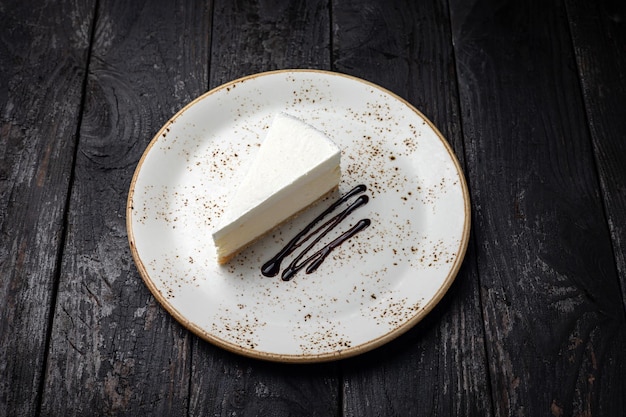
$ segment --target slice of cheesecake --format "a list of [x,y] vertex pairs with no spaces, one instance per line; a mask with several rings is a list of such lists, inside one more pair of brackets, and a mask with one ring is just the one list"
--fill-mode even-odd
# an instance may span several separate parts
[[212,233],[219,263],[224,264],[247,246],[286,220],[297,214],[338,186],[340,175],[340,150],[325,134],[291,115],[280,113],[275,118],[249,170],[238,186],[223,215],[221,225]]

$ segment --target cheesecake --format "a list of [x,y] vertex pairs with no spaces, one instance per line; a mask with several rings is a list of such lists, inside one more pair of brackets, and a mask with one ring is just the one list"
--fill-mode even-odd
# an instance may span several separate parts
[[337,187],[340,179],[340,150],[336,144],[321,131],[297,118],[284,112],[276,115],[248,170],[227,203],[219,224],[212,234],[217,253],[217,263],[225,264],[245,248],[268,232],[305,209]]

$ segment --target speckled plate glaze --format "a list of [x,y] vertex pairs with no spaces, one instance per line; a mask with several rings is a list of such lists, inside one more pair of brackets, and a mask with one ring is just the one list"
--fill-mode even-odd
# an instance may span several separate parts
[[[262,359],[287,362],[317,362],[349,357],[380,346],[410,329],[434,307],[452,283],[465,254],[470,228],[470,209],[466,183],[457,160],[441,133],[417,110],[396,95],[368,82],[341,74],[311,70],[286,70],[258,74],[230,82],[201,96],[179,111],[154,137],[140,161],[131,184],[127,208],[127,225],[133,257],[147,286],[168,312],[200,337],[231,351]],[[338,192],[318,203],[249,248],[224,267],[217,264],[211,234],[227,201],[258,149],[275,114],[283,111],[298,117],[325,132],[342,148],[342,178]],[[368,186],[369,204],[355,211],[337,231],[341,232],[362,218],[372,219],[372,225],[334,251],[314,274],[299,273],[289,282],[261,276],[260,267],[330,203],[359,183]]]

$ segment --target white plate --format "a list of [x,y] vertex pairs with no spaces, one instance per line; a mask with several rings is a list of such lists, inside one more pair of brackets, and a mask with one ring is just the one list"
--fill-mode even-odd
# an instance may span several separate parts
[[[434,307],[450,286],[462,262],[468,240],[470,224],[470,207],[466,183],[458,162],[444,138],[422,114],[401,98],[371,83],[338,73],[306,70],[286,70],[252,75],[226,84],[199,97],[176,114],[154,137],[141,159],[132,180],[127,207],[127,225],[133,257],[147,286],[168,312],[197,335],[225,349],[261,359],[290,362],[315,362],[351,356],[377,347],[410,329]],[[325,132],[342,148],[342,177],[339,192],[322,201],[249,248],[223,268],[217,265],[211,233],[227,200],[262,141],[274,114],[283,111],[294,115]],[[315,273],[300,272],[290,281],[261,276],[260,267],[294,235],[341,194],[361,183],[367,185],[370,203],[354,212],[341,230],[363,218],[372,219],[372,225],[335,250]]]

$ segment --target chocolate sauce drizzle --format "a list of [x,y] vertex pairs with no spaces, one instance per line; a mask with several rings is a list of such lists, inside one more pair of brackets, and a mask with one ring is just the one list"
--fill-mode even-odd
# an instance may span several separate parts
[[282,280],[288,281],[299,271],[306,266],[306,274],[311,273],[315,271],[332,251],[353,236],[368,227],[371,223],[371,219],[362,219],[347,231],[319,250],[303,260],[305,256],[318,242],[355,210],[369,202],[369,197],[365,195],[360,196],[345,209],[314,230],[312,229],[339,206],[358,194],[367,190],[366,185],[358,185],[330,206],[310,223],[271,259],[262,266],[261,271],[264,276],[271,277],[278,275],[283,260],[315,235],[319,234],[285,269],[281,276]]

